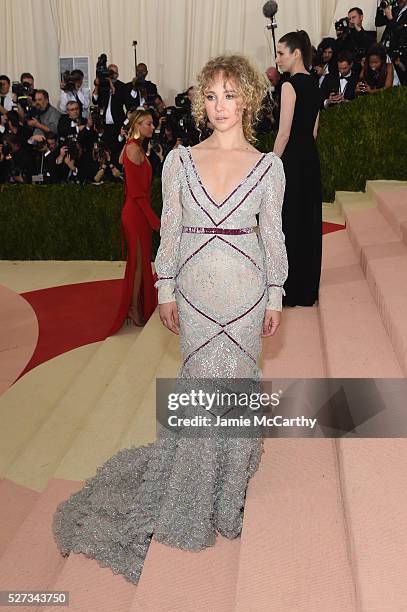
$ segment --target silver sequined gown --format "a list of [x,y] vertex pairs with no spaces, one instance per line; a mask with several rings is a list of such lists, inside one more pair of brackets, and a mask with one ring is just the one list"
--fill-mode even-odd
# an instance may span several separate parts
[[[183,361],[177,378],[261,378],[261,372],[257,365],[261,347],[261,331],[266,308],[281,310],[283,287],[288,271],[286,251],[281,225],[281,210],[285,186],[285,177],[281,160],[273,153],[262,154],[242,181],[222,202],[216,202],[202,183],[190,148],[181,146],[168,153],[162,172],[163,200],[160,247],[156,257],[157,283],[160,304],[176,300],[180,322],[180,338]],[[241,533],[247,483],[258,467],[263,449],[261,438],[187,438],[168,431],[158,425],[156,443],[121,450],[98,469],[96,475],[86,481],[83,488],[58,506],[54,516],[53,530],[60,553],[81,552],[137,584],[151,538],[171,546],[197,551],[215,543],[217,532],[232,539]],[[259,235],[251,230],[257,223],[255,214],[259,214]]]

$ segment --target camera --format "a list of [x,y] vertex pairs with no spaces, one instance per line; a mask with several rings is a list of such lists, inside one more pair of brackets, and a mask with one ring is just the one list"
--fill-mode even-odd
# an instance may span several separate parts
[[161,136],[160,129],[156,129],[155,128],[153,137],[152,137],[150,142],[151,142],[152,149],[157,153],[161,152],[160,151],[161,141]]
[[186,91],[182,93],[178,94],[175,99],[175,106],[177,107],[186,108],[190,108],[191,104]]
[[25,113],[27,113],[31,106],[31,97],[33,93],[30,84],[26,82],[21,83],[17,81],[12,83],[12,92],[16,97],[17,103],[21,106]]
[[367,93],[366,89],[367,87],[367,82],[364,80],[360,81],[359,83],[361,95],[366,95]]
[[61,80],[63,84],[62,86],[61,84],[61,89],[66,92],[71,92],[76,90],[76,82],[78,81],[78,77],[70,71],[68,70],[67,70],[61,74]]
[[77,135],[73,134],[69,134],[67,137],[61,136],[59,140],[60,140],[61,147],[62,146],[66,146],[67,148],[67,153],[73,160],[77,160],[79,155],[78,156],[78,151],[77,144],[78,140]]
[[348,17],[344,17],[335,22],[335,29],[337,33],[341,35],[345,34],[349,34],[351,29],[350,26]]
[[407,57],[407,42],[405,42],[390,50],[391,59],[393,60],[400,59]]
[[103,52],[98,58],[96,65],[96,76],[99,81],[99,87],[101,89],[110,87],[109,80],[114,77],[113,72],[107,68],[107,55]]
[[103,114],[103,107],[101,107],[97,105],[90,105],[89,109],[90,117],[92,118],[94,130],[99,131],[104,127]]

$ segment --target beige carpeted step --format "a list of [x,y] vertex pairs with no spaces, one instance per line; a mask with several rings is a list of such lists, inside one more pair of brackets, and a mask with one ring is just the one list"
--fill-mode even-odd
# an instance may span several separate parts
[[0,260],[0,277],[4,285],[13,290],[20,293],[44,289],[64,285],[86,282],[123,278],[124,274],[125,262],[119,261],[99,261],[79,260],[69,261],[47,260]]
[[149,386],[155,375],[157,365],[166,349],[172,333],[153,324],[158,317],[158,309],[140,333],[137,340],[131,347],[104,391],[87,416],[76,436],[70,442],[69,447],[63,455],[55,472],[55,477],[78,480],[84,480],[95,473],[97,467],[106,461],[114,452],[120,439],[139,408]]
[[[8,468],[18,457],[32,438],[41,428],[52,413],[55,407],[64,397],[82,370],[92,358],[101,343],[97,343],[81,347],[59,356],[40,365],[26,374],[20,379],[0,397],[0,474],[3,478]],[[32,483],[28,482],[27,486],[33,488]]]
[[[40,427],[28,441],[18,455],[5,471],[4,476],[15,482],[40,490],[44,488],[59,464],[63,456],[68,450],[78,431],[105,391],[120,364],[124,361],[130,348],[137,340],[139,333],[126,329],[119,335],[113,336],[98,344],[97,349],[93,353],[91,358],[77,374],[75,378],[65,390],[65,394],[61,397]],[[35,396],[31,398],[34,410],[38,400]],[[52,376],[52,362],[48,364],[48,372]],[[59,359],[64,361],[66,354]]]
[[157,337],[162,337],[167,343],[161,358],[157,363],[156,369],[147,386],[143,397],[137,410],[132,417],[116,445],[115,452],[123,448],[127,448],[134,445],[138,446],[149,442],[153,442],[156,438],[156,378],[175,378],[177,374],[182,361],[179,345],[179,336],[167,331],[162,325],[158,316],[151,321],[150,329],[150,333],[154,332]]

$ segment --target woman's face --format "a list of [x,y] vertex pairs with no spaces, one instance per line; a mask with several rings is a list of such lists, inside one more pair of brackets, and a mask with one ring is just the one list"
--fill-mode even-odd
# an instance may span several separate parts
[[155,129],[154,126],[153,120],[151,115],[146,115],[140,123],[138,123],[138,128],[141,135],[145,138],[151,138]]
[[371,55],[369,58],[369,66],[373,71],[377,72],[381,69],[382,65],[382,61],[379,55]]
[[205,107],[209,122],[213,125],[214,129],[222,132],[226,132],[237,125],[242,125],[242,121],[244,101],[242,96],[238,91],[237,85],[233,79],[225,80],[223,73],[220,72],[214,76],[214,80],[208,84],[205,94]]
[[299,52],[296,48],[293,53],[285,43],[278,43],[277,48],[277,57],[276,62],[279,67],[285,72],[290,72],[294,66],[297,59],[299,55]]

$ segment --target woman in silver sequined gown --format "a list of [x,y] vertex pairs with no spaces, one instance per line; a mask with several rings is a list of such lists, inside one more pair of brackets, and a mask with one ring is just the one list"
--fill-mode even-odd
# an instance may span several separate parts
[[[274,153],[259,154],[243,180],[220,203],[214,200],[201,180],[191,147],[178,146],[166,156],[162,176],[163,208],[161,222],[161,244],[155,262],[158,278],[159,305],[176,303],[183,362],[178,374],[179,380],[190,378],[261,378],[261,372],[257,364],[261,348],[261,337],[266,310],[281,311],[283,285],[287,275],[287,258],[281,224],[281,213],[285,184],[282,162]],[[215,543],[217,533],[232,539],[241,533],[245,498],[248,481],[258,467],[263,449],[261,438],[211,437],[194,438],[182,437],[157,424],[157,441],[151,444],[123,449],[105,463],[81,490],[59,505],[54,516],[53,531],[61,553],[82,552],[137,584],[152,537],[166,545],[197,551]],[[246,58],[232,55],[230,60],[246,68]],[[259,217],[259,233],[254,232],[257,213]]]

